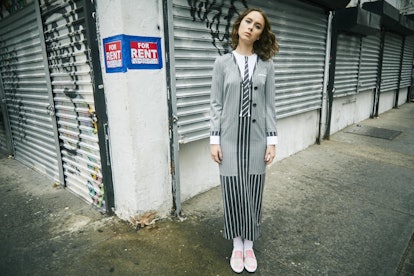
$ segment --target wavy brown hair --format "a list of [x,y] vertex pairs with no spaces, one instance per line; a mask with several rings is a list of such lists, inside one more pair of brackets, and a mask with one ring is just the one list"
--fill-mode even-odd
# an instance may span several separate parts
[[260,35],[260,39],[254,42],[253,47],[254,51],[261,59],[265,61],[271,59],[279,50],[279,46],[277,42],[275,34],[271,30],[270,22],[268,18],[264,12],[260,9],[256,8],[249,8],[239,15],[239,16],[234,23],[231,34],[231,46],[233,50],[237,48],[239,41],[239,37],[238,33],[239,27],[241,23],[245,16],[247,16],[250,12],[257,11],[263,16],[264,20],[264,26],[262,34]]

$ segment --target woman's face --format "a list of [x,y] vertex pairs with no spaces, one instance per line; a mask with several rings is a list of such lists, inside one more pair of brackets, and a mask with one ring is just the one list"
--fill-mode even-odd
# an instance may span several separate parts
[[264,27],[264,19],[260,12],[254,11],[252,11],[243,18],[240,24],[238,31],[239,39],[239,44],[241,41],[247,44],[252,44],[257,40],[259,39],[261,34],[262,34]]

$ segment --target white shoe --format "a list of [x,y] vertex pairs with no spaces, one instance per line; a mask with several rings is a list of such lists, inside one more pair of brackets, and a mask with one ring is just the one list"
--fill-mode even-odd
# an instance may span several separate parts
[[252,273],[253,271],[254,273],[257,269],[257,262],[253,249],[248,249],[244,251],[244,266],[247,271]]
[[241,273],[244,269],[243,255],[243,251],[241,250],[239,250],[233,249],[232,255],[230,259],[230,265],[233,271],[237,273]]

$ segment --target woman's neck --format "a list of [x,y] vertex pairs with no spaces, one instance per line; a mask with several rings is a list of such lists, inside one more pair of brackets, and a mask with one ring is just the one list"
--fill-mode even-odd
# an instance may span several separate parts
[[239,43],[235,50],[238,53],[245,56],[249,56],[253,54],[254,54],[253,47],[252,45],[247,45]]

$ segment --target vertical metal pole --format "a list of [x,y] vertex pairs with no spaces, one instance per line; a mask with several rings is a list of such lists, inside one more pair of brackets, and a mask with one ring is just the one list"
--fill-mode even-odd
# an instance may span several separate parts
[[49,104],[48,108],[52,122],[55,145],[57,156],[58,167],[59,173],[59,180],[61,185],[65,185],[64,175],[63,168],[63,164],[60,145],[59,140],[58,128],[57,121],[55,113],[55,109],[53,93],[52,89],[50,73],[49,68],[47,51],[45,41],[43,29],[43,24],[40,7],[39,0],[34,1],[34,2],[37,21],[38,27],[40,34],[39,38],[42,51],[43,64],[48,95]]
[[382,76],[383,60],[384,56],[385,40],[385,36],[386,32],[384,28],[383,30],[382,28],[381,33],[380,48],[378,65],[377,78],[376,88],[374,90],[374,95],[373,108],[371,118],[376,117],[378,117],[379,109],[379,105],[381,89]]
[[175,79],[174,47],[173,42],[174,44],[173,30],[172,1],[163,0],[164,23],[166,60],[167,80],[168,97],[169,119],[170,145],[170,161],[172,188],[173,205],[172,212],[175,216],[181,216],[181,199],[180,178],[179,155],[179,147],[177,125],[178,116],[177,115]]
[[363,41],[363,36],[360,36],[360,40],[359,55],[358,69],[357,78],[357,83],[356,92],[358,95],[361,84],[360,86],[360,79],[361,69],[362,57]]
[[332,23],[333,13],[331,10],[329,13],[327,25],[326,42],[325,62],[324,71],[324,75],[322,92],[321,99],[321,108],[319,114],[319,127],[318,131],[317,144],[321,144],[322,128],[323,123],[322,120],[323,116],[323,112],[326,112],[326,104],[327,86],[329,78],[329,67],[331,50],[332,28]]
[[114,200],[114,194],[112,172],[111,162],[110,157],[108,119],[106,109],[106,105],[103,82],[101,69],[98,40],[99,36],[97,32],[96,21],[96,14],[95,5],[93,0],[84,0],[85,13],[86,35],[88,43],[88,57],[90,58],[92,84],[94,93],[95,111],[98,119],[97,124],[101,162],[101,166],[104,188],[104,195],[106,206],[106,210],[108,213],[112,213],[115,207]]
[[333,12],[333,22],[332,26],[331,45],[330,59],[329,70],[329,75],[327,89],[328,104],[327,108],[326,131],[325,129],[324,139],[328,139],[329,141],[330,136],[331,120],[332,114],[333,96],[335,91],[334,84],[335,77],[336,61],[337,49],[338,31],[335,22],[335,12]]

